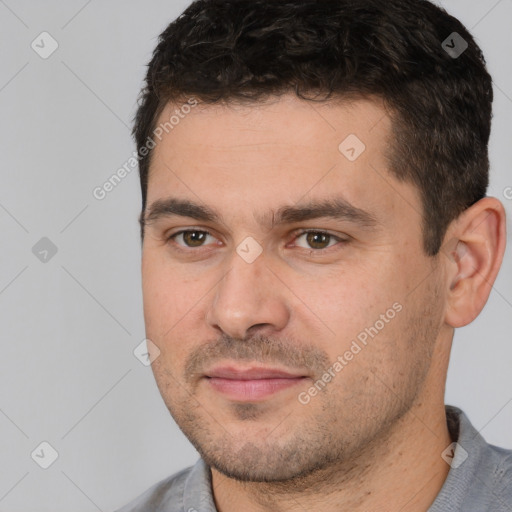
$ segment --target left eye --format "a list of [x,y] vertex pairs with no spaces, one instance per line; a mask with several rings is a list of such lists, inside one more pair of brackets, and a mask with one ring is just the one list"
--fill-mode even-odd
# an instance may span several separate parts
[[[312,248],[313,249],[322,250],[330,247],[329,241],[336,242],[334,241],[343,242],[344,240],[331,234],[321,231],[317,231],[312,230],[308,231],[304,231],[301,233],[294,239],[297,240],[305,236],[305,239],[309,247],[302,247],[308,249]],[[324,246],[325,243],[328,246]],[[319,247],[320,244],[323,247]]]

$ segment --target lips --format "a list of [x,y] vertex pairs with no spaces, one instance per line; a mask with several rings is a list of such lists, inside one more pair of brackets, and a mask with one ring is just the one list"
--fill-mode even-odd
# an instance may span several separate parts
[[239,369],[231,367],[220,367],[208,372],[207,376],[211,378],[216,378],[240,380],[276,379],[282,379],[302,377],[302,375],[295,375],[281,370],[268,368],[257,368]]
[[242,368],[230,366],[224,366],[215,368],[208,372],[206,376],[207,382],[214,391],[219,393],[232,400],[245,402],[250,401],[261,401],[285,389],[287,389],[300,383],[307,377],[301,374],[294,374],[280,369],[259,367]]

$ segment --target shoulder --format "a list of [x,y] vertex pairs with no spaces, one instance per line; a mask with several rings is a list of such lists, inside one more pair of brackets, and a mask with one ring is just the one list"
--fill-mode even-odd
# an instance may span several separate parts
[[132,501],[127,504],[115,512],[146,512],[150,510],[153,512],[180,512],[183,508],[183,497],[185,484],[188,477],[194,466],[190,466],[156,483]]
[[487,484],[490,501],[498,507],[497,510],[509,511],[512,500],[512,450],[505,449],[494,445],[488,444],[486,457],[483,462],[483,466],[479,472]]
[[450,434],[456,446],[451,467],[445,482],[439,494],[428,512],[444,512],[448,510],[463,510],[467,512],[511,512],[510,505],[512,501],[512,450],[489,444],[475,428],[462,410],[452,406],[446,406],[447,422]]
[[461,412],[461,438],[458,442],[465,448],[465,455],[466,461],[462,463],[461,468],[452,471],[457,472],[462,471],[458,476],[458,487],[467,489],[464,510],[471,510],[501,512],[510,512],[510,505],[512,501],[512,450],[497,446],[486,442],[485,440],[469,421],[465,414]]

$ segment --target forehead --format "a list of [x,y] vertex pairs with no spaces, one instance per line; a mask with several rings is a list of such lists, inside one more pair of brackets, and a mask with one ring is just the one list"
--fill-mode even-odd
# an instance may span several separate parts
[[[244,145],[271,144],[282,144],[290,148],[307,145],[309,149],[331,150],[338,156],[338,145],[350,131],[363,141],[371,143],[375,148],[387,144],[387,137],[391,135],[391,121],[384,103],[378,97],[351,99],[339,99],[323,102],[304,101],[293,94],[285,94],[280,97],[274,97],[264,102],[255,102],[248,104],[231,103],[199,104],[191,107],[189,103],[168,103],[157,120],[156,125],[164,139],[171,139],[182,148],[192,144],[195,148],[218,150],[225,148],[245,150]],[[172,149],[163,144],[155,152],[165,149]]]
[[332,101],[321,103],[302,100],[293,95],[285,95],[267,102],[250,105],[200,104],[191,108],[178,104],[168,104],[158,119],[157,127],[163,127],[161,138],[153,151],[148,188],[147,205],[170,194],[210,205],[237,210],[240,214],[251,209],[251,215],[261,218],[271,210],[306,199],[342,197],[357,207],[387,215],[396,214],[400,209],[420,212],[420,201],[415,187],[398,181],[390,173],[387,155],[391,138],[391,119],[382,102],[375,98]]

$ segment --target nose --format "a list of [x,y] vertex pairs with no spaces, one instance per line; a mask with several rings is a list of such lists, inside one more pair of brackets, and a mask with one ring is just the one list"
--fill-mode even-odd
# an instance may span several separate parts
[[250,329],[263,326],[271,332],[283,329],[289,320],[290,312],[286,296],[287,289],[281,280],[276,276],[277,272],[271,269],[267,264],[264,250],[253,262],[249,263],[242,258],[237,252],[233,250],[233,255],[229,263],[229,269],[217,286],[207,313],[206,320],[209,325],[222,331],[233,338],[244,339]]

